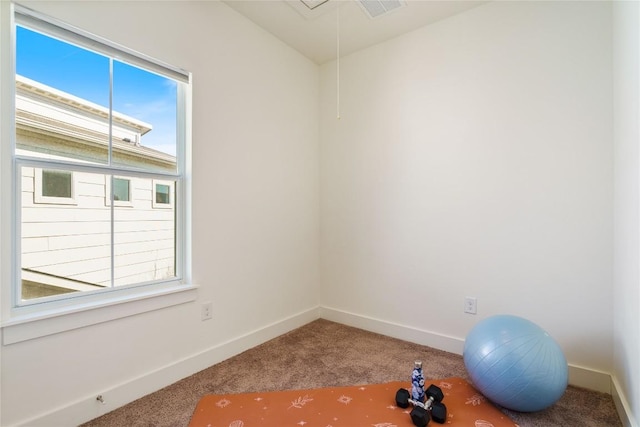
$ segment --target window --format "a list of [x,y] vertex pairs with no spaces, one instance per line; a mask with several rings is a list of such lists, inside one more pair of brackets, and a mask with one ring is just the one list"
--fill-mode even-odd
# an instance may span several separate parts
[[170,199],[169,186],[164,184],[156,184],[155,189],[155,193],[156,195],[155,200],[156,204],[168,204],[170,203]]
[[120,290],[132,295],[139,289],[164,289],[185,284],[186,197],[185,190],[187,109],[189,74],[139,55],[15,5],[15,135],[13,156],[15,207],[15,276],[12,303],[14,309],[42,307],[42,303],[55,304],[79,297],[102,298]]
[[72,172],[51,170],[41,170],[42,178],[42,197],[72,198]]
[[154,192],[154,196],[153,207],[157,209],[168,209],[172,208],[173,204],[173,200],[175,196],[173,194],[174,183],[166,181],[162,181],[154,180],[153,184]]
[[73,172],[62,170],[32,168],[34,169],[25,169],[23,177],[33,174],[35,186],[33,194],[34,199],[34,203],[57,204],[75,204],[75,185]]
[[131,197],[130,180],[121,178],[113,177],[113,200],[123,202],[131,202]]
[[128,177],[114,176],[105,176],[104,195],[104,200],[105,206],[110,206],[112,202],[115,207],[134,207],[134,201],[137,197],[134,193],[134,180]]

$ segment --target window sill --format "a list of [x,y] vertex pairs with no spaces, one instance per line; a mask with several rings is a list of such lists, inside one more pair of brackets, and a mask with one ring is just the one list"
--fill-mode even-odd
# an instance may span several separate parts
[[125,295],[93,302],[28,314],[17,315],[3,322],[1,326],[2,330],[2,345],[7,345],[38,338],[67,331],[160,309],[193,301],[195,300],[197,287],[192,285],[181,285],[168,288],[161,291],[156,290],[144,293],[138,293],[134,295]]

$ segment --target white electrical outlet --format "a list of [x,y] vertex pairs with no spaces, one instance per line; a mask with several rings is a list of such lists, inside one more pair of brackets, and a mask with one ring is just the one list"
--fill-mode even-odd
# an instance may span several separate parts
[[212,319],[212,302],[206,302],[201,304],[201,319],[202,321]]
[[465,297],[464,306],[464,312],[466,313],[473,314],[477,314],[477,298],[475,297]]

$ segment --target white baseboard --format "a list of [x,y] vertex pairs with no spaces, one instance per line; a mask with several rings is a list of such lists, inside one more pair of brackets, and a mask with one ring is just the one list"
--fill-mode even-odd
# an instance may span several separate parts
[[[72,403],[24,421],[16,425],[27,427],[51,427],[77,425],[86,422],[191,375],[249,349],[319,318],[320,307],[314,307],[260,328],[226,342],[221,343],[203,351],[150,372],[104,391],[89,395]],[[102,394],[104,401],[104,405],[96,401],[97,394]]]
[[569,384],[579,387],[604,393],[611,394],[611,375],[608,373],[592,369],[569,364]]
[[[464,339],[445,335],[387,321],[327,307],[321,307],[320,312],[321,318],[396,338],[420,344],[461,355],[464,347]],[[611,375],[606,373],[569,364],[569,383],[576,386],[611,394]]]
[[639,427],[638,422],[633,415],[630,404],[625,395],[622,391],[622,388],[614,375],[611,378],[611,391],[612,397],[623,426],[626,427]]
[[396,323],[361,315],[323,306],[320,310],[320,317],[324,319],[399,339],[424,345],[457,354],[462,354],[464,343],[463,339],[437,333]]

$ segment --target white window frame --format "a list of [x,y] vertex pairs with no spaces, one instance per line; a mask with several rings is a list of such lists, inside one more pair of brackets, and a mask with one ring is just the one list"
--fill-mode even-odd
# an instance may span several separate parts
[[[121,176],[115,175],[112,179],[118,179],[125,180],[129,181],[129,201],[117,200],[113,200],[114,206],[123,207],[133,207],[134,195],[134,181],[131,177],[125,176]],[[105,176],[105,205],[108,206],[111,204],[111,198],[112,180],[110,176]]]
[[[12,203],[1,203],[0,208],[0,327],[2,331],[2,344],[7,345],[179,304],[195,301],[197,288],[191,281],[191,79],[190,73],[159,62],[81,30],[11,2],[0,2],[0,103],[0,190],[3,195],[11,195]],[[184,109],[178,113],[178,127],[184,139],[178,143],[179,172],[182,178],[176,182],[176,189],[180,194],[180,202],[176,207],[176,232],[180,237],[176,241],[176,279],[154,284],[114,288],[104,291],[75,294],[72,298],[62,298],[21,306],[17,304],[15,290],[18,285],[20,276],[20,237],[15,224],[20,224],[21,198],[19,189],[21,184],[19,171],[21,166],[43,167],[38,161],[33,159],[21,159],[15,152],[15,23],[18,12],[22,19],[30,20],[48,29],[58,31],[66,37],[75,37],[92,43],[90,50],[105,50],[112,54],[116,53],[127,62],[170,77],[179,77],[185,82],[178,93],[179,103]],[[89,170],[100,173],[111,173],[111,169],[89,168],[85,165],[75,164],[69,167],[63,163],[58,167],[74,171]],[[156,178],[163,179],[161,174],[157,174]],[[171,176],[164,179],[175,179]]]
[[[175,192],[174,187],[174,182],[165,180],[155,180],[155,178],[152,182],[152,207],[155,209],[169,209],[174,207]],[[169,187],[169,203],[160,203],[156,201],[156,185],[165,185]]]
[[53,204],[76,205],[76,195],[75,191],[77,187],[77,174],[71,171],[71,197],[61,197],[43,196],[43,170],[54,170],[52,169],[34,168],[34,203],[39,204]]

